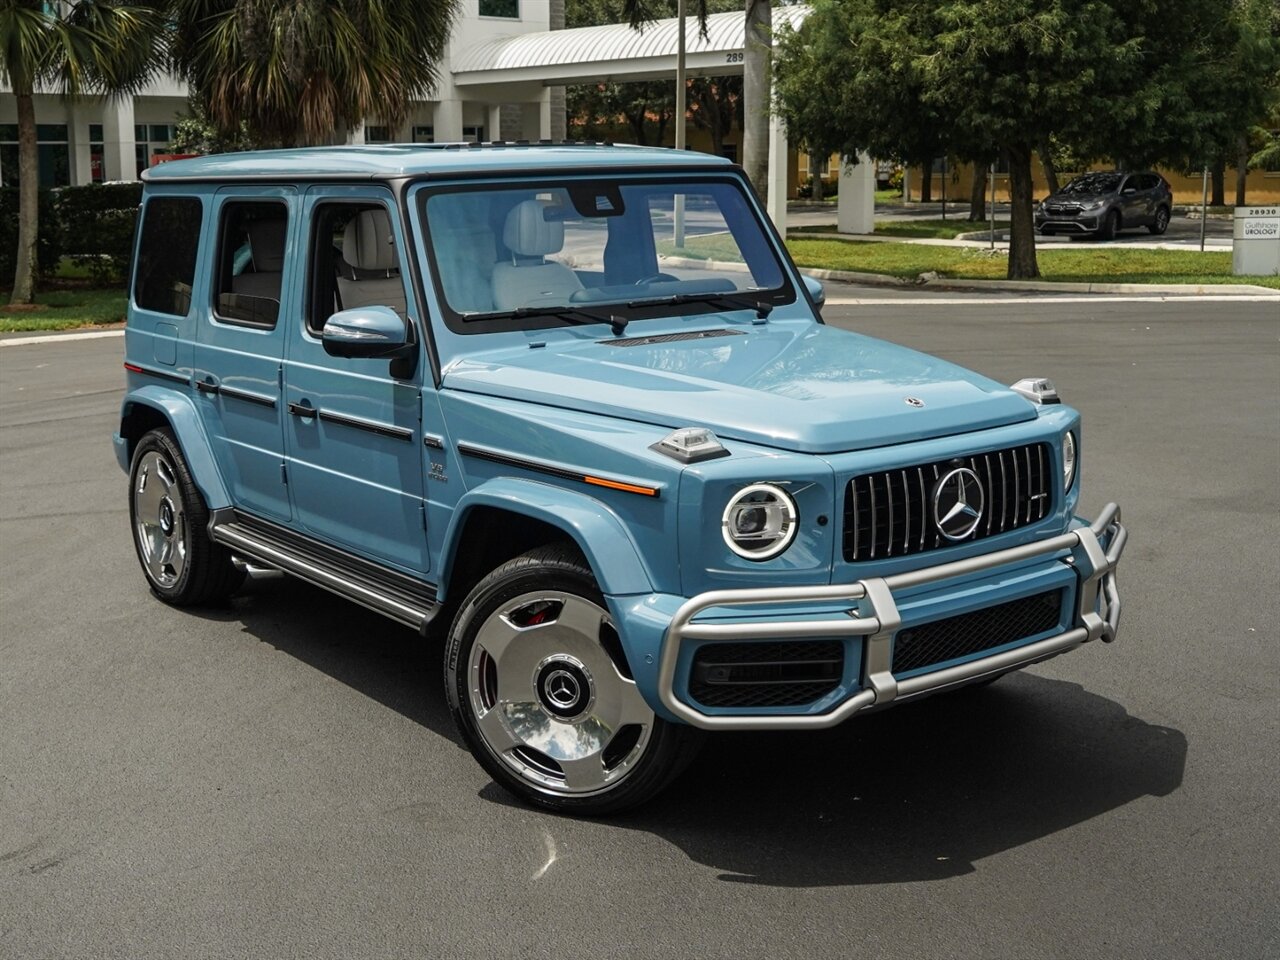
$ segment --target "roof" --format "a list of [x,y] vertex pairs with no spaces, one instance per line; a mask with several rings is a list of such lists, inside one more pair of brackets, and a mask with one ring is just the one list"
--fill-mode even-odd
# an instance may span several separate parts
[[535,172],[539,169],[569,170],[632,167],[640,165],[677,169],[715,165],[730,166],[730,161],[709,154],[650,147],[585,143],[539,143],[360,145],[229,153],[161,163],[143,172],[143,179],[152,182],[213,179],[384,179],[408,176],[455,176],[469,173],[488,174],[519,169]]
[[[545,83],[588,78],[638,79],[649,73],[673,70],[678,44],[678,17],[654,21],[639,31],[624,23],[522,34],[485,41],[456,55],[451,66],[456,84],[468,84],[534,79]],[[687,22],[686,55],[691,72],[724,75],[742,73],[742,59],[729,57],[744,50],[745,16],[741,9],[707,17],[707,38],[703,38],[693,18]],[[775,29],[784,23],[797,28],[809,13],[807,5],[776,6],[772,14]]]

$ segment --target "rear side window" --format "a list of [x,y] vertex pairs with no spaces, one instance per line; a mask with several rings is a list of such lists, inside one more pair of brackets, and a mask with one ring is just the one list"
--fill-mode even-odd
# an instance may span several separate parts
[[214,288],[214,312],[219,321],[270,328],[274,327],[278,321],[288,222],[286,205],[277,201],[248,201],[223,204],[219,233],[217,270]]
[[135,302],[142,309],[183,317],[189,313],[202,219],[203,204],[197,198],[174,197],[159,197],[148,200],[144,209],[134,282]]

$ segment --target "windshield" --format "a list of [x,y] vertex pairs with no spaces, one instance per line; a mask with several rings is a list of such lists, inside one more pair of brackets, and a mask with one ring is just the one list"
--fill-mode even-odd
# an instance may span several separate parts
[[646,182],[593,179],[549,183],[447,187],[426,193],[423,205],[438,288],[450,327],[464,333],[637,319],[705,310],[745,309],[793,301],[794,293],[759,221],[739,183],[729,178],[684,179]]
[[1099,194],[1115,192],[1120,186],[1121,175],[1113,173],[1096,173],[1083,175],[1072,180],[1061,190],[1062,194]]

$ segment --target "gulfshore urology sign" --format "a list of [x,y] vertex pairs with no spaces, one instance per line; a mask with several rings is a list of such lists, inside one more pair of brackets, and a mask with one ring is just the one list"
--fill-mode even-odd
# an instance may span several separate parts
[[1280,275],[1280,206],[1259,206],[1255,207],[1236,207],[1234,211],[1233,254],[1233,275]]

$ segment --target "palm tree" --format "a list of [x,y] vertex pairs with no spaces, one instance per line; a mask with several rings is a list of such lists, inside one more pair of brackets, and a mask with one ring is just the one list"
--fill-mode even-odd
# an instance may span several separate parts
[[84,93],[132,94],[153,75],[161,60],[157,52],[164,38],[163,20],[152,7],[97,2],[43,3],[38,0],[0,0],[0,73],[16,96],[19,136],[19,216],[18,247],[11,304],[28,304],[33,297],[38,231],[38,159],[36,122],[33,97],[36,86],[74,96]]
[[459,11],[459,0],[175,0],[171,4],[175,33],[171,56],[176,70],[190,85],[193,99],[201,105],[216,128],[225,135],[238,131],[243,120],[255,141],[288,146],[329,142],[341,123],[352,127],[374,113],[394,129],[405,123],[411,101],[427,97],[434,88],[452,24]]

